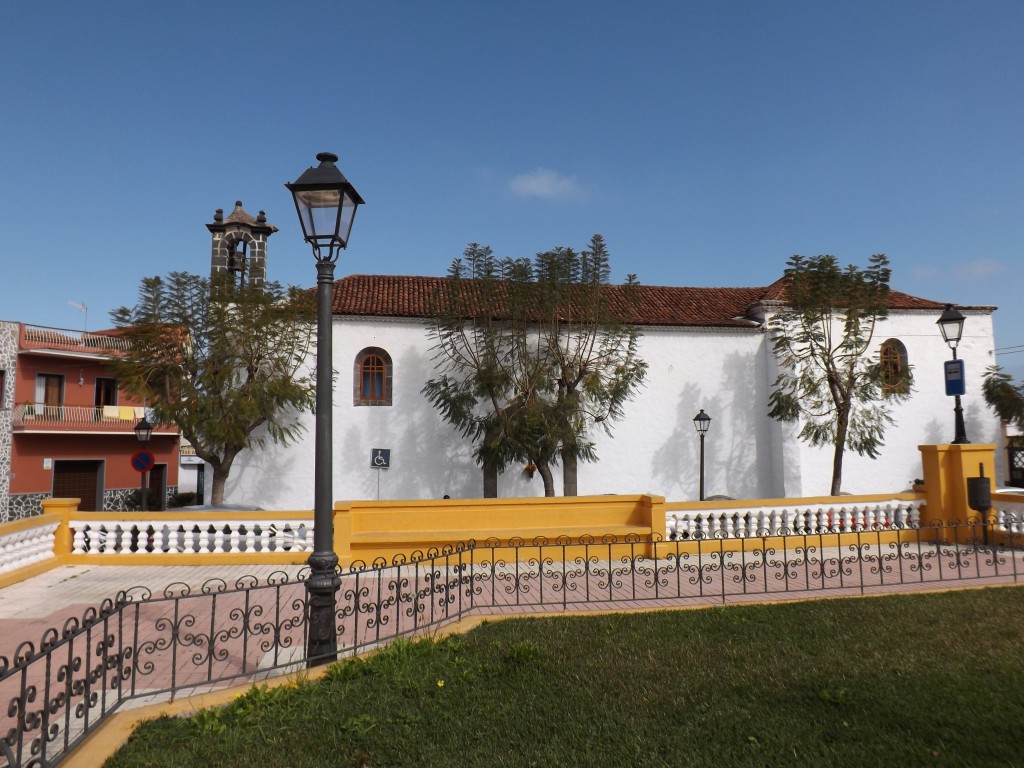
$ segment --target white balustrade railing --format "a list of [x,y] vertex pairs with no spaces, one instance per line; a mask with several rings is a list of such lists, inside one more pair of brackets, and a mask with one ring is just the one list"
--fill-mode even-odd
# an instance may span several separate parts
[[[305,518],[253,517],[246,519],[212,519],[174,518],[163,512],[159,520],[140,521],[107,517],[103,519],[70,518],[73,555],[293,553],[308,553],[313,551],[313,520]],[[668,513],[666,537],[673,540],[758,537],[790,534],[809,535],[902,529],[919,525],[922,499],[884,501],[686,509]],[[54,536],[59,523],[49,520],[37,526],[0,533],[0,574],[54,557]],[[997,497],[993,501],[996,530],[1024,539],[1024,502],[1005,501]]]
[[0,573],[15,570],[53,557],[54,535],[59,523],[54,521],[30,528],[0,534]]
[[177,519],[164,521],[94,520],[72,519],[70,525],[72,532],[72,554],[143,554],[148,553],[215,554],[294,552],[311,552],[313,548],[313,521],[267,518],[243,520],[199,520]]
[[992,501],[995,517],[996,530],[1007,533],[1015,537],[1024,537],[1024,502],[1009,502],[996,497]]
[[863,503],[789,505],[685,510],[671,512],[667,517],[667,537],[672,540],[719,538],[740,538],[798,534],[850,533],[860,531],[895,530],[918,525],[921,500],[895,500]]
[[130,430],[146,412],[146,408],[109,406],[102,407],[84,406],[50,405],[30,402],[15,406],[12,410],[12,422],[15,427],[36,426],[48,426],[53,423],[71,427],[106,428],[110,431],[123,429]]

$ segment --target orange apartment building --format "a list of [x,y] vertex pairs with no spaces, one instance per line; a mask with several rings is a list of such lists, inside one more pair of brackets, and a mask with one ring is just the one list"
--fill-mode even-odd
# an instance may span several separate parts
[[[50,328],[0,321],[0,523],[41,513],[41,500],[50,497],[81,498],[80,510],[122,510],[136,507],[142,477],[130,464],[131,455],[141,447],[133,429],[145,412],[143,404],[121,390],[106,363],[125,341],[118,336]],[[178,489],[179,437],[175,426],[155,425],[148,448],[155,456],[155,466],[148,474],[148,486],[154,491],[150,508],[165,509],[168,498]]]

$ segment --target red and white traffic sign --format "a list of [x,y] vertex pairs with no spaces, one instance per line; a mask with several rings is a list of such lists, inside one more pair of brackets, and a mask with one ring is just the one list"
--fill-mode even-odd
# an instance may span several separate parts
[[132,454],[130,460],[132,468],[141,473],[149,471],[155,466],[155,456],[151,451],[144,449],[139,449]]

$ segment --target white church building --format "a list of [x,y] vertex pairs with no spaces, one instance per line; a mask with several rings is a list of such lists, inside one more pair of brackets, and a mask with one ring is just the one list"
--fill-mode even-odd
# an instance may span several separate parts
[[[700,443],[692,419],[702,408],[712,419],[705,438],[705,495],[747,499],[826,495],[831,487],[832,447],[812,448],[798,439],[799,424],[782,424],[768,417],[770,389],[779,371],[767,329],[783,298],[781,280],[767,287],[707,288],[639,286],[635,295],[640,355],[648,364],[646,381],[610,434],[593,432],[598,461],[578,464],[578,494],[655,493],[675,502],[698,499]],[[473,446],[442,418],[420,391],[435,374],[429,331],[431,300],[446,277],[351,275],[335,282],[333,301],[333,493],[335,500],[477,498],[483,495],[483,472],[473,458]],[[873,355],[885,354],[913,368],[913,396],[891,408],[895,423],[886,430],[884,446],[876,460],[845,452],[842,489],[853,494],[906,491],[921,472],[919,445],[949,443],[954,435],[953,400],[945,394],[943,362],[951,356],[936,323],[946,304],[893,291],[888,318],[875,327]],[[268,442],[260,451],[245,451],[237,458],[225,488],[225,502],[267,509],[311,509],[313,505],[314,415],[298,414],[306,429],[300,440],[285,447]],[[238,279],[257,283],[266,279],[267,241],[276,230],[261,211],[253,218],[238,201],[229,216],[219,209],[210,225],[212,271],[230,271]],[[1000,423],[981,396],[983,371],[994,362],[993,307],[958,307],[967,318],[958,352],[966,367],[965,423],[970,442],[998,443]],[[498,476],[499,497],[543,496],[542,479],[515,465]],[[1006,457],[997,451],[1000,484],[1006,479]],[[561,468],[553,467],[556,493],[561,493]],[[374,465],[373,458],[387,455],[387,469]]]
[[[651,492],[676,502],[698,498],[699,439],[692,419],[702,408],[712,419],[705,441],[705,494],[742,499],[827,495],[831,480],[832,448],[813,448],[798,440],[799,425],[780,423],[768,417],[769,392],[778,372],[766,326],[780,305],[779,283],[765,287],[729,288],[639,287],[640,355],[649,365],[645,383],[609,435],[593,433],[599,460],[578,465],[579,495]],[[430,300],[442,277],[352,275],[336,281],[333,303],[334,431],[334,499],[474,498],[482,496],[483,472],[473,459],[473,446],[439,416],[420,391],[435,373],[428,330]],[[852,494],[906,491],[921,474],[919,445],[951,442],[954,430],[953,399],[945,394],[943,362],[951,357],[936,324],[945,304],[892,291],[889,317],[876,327],[874,354],[896,355],[914,371],[914,388],[910,400],[892,407],[893,420],[879,457],[871,460],[846,451],[842,488]],[[227,482],[225,502],[269,509],[312,509],[314,416],[300,414],[307,428],[303,438],[288,447],[273,445],[240,455]],[[993,307],[958,307],[966,317],[958,356],[966,362],[966,393],[963,402],[968,438],[975,443],[996,443],[999,438],[999,421],[981,397],[982,373],[993,361]],[[542,479],[514,465],[498,476],[498,496],[543,496]],[[378,451],[388,451],[388,467],[382,470],[371,463]],[[561,494],[561,471],[554,467],[556,493]]]

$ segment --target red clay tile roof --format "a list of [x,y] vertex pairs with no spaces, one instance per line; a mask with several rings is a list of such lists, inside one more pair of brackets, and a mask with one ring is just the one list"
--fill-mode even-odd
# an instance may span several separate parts
[[[649,286],[642,285],[634,287],[634,322],[640,325],[692,326],[699,327],[752,327],[752,319],[745,319],[753,306],[761,301],[784,301],[784,286],[780,280],[767,287],[725,288]],[[334,291],[333,312],[338,315],[421,318],[430,316],[433,297],[449,284],[449,279],[444,277],[377,275],[350,275],[337,280]],[[915,309],[941,311],[946,304],[892,291],[890,295],[890,308],[895,309]],[[627,306],[618,297],[622,287],[612,286],[612,306]],[[974,307],[974,309],[994,309],[990,307]]]
[[[945,303],[921,298],[897,291],[891,290],[889,296],[889,309],[921,309],[942,311],[945,307]],[[787,297],[787,277],[782,277],[764,289],[763,301],[778,302],[784,303]],[[969,307],[973,309],[982,309],[991,310],[995,307]]]

